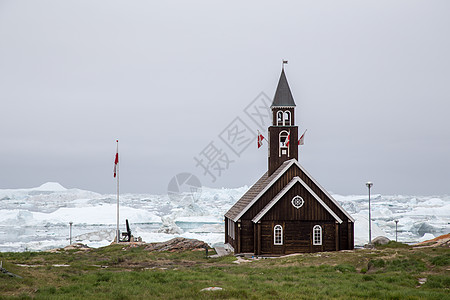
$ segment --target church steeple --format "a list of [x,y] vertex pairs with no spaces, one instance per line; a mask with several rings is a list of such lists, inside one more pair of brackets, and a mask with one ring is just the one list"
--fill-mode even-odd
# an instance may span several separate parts
[[296,105],[293,98],[283,67],[282,71],[278,84],[273,101],[271,107],[295,107]]
[[295,104],[283,67],[278,84],[271,107],[273,116],[272,126],[269,127],[269,156],[268,160],[269,170],[269,176],[285,161],[294,158],[298,160],[298,128],[294,122],[294,112],[296,104]]

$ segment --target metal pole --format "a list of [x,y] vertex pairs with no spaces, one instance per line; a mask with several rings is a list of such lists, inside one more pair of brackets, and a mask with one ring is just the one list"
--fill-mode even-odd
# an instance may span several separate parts
[[[120,240],[119,221],[119,161],[117,164],[117,222],[116,237],[116,241],[118,244]],[[118,140],[116,140],[117,144],[117,154],[118,152]]]
[[395,220],[396,228],[395,226],[396,238],[396,243],[398,240],[397,241],[397,236],[398,230],[397,232],[397,227],[399,220]]
[[70,240],[70,245],[72,245],[72,226],[73,222],[69,222],[70,228],[70,234],[69,236]]
[[370,185],[369,187],[369,243],[370,245],[372,240],[371,237],[371,212],[370,197]]
[[371,204],[370,199],[371,201],[370,194],[370,190],[373,185],[373,183],[371,182],[367,182],[366,185],[368,187],[369,203],[369,245],[373,244],[370,242],[372,241],[371,236]]

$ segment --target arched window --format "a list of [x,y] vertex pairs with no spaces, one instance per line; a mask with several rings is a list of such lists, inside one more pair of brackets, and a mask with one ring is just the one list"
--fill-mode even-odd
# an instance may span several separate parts
[[278,111],[277,114],[277,124],[275,125],[279,126],[283,125],[283,113],[282,111]]
[[284,117],[283,124],[286,126],[290,126],[291,124],[291,115],[290,111],[285,111],[284,113]]
[[313,245],[322,245],[322,229],[320,225],[315,225],[313,228]]
[[281,225],[276,225],[274,228],[274,245],[282,245],[283,243],[283,230]]
[[281,155],[288,155],[289,157],[289,150],[288,146],[289,140],[289,132],[285,131],[281,131],[279,135],[279,155],[281,158]]

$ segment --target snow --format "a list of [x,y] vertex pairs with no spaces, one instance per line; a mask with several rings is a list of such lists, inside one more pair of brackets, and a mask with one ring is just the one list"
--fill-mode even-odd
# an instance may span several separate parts
[[418,241],[420,242],[424,242],[425,241],[434,239],[435,237],[434,235],[430,233],[428,233],[424,234],[421,238],[420,237]]
[[[363,245],[368,243],[369,235],[368,211],[361,211],[360,213],[352,215],[355,220],[354,229],[354,237],[355,235],[354,241],[355,245]],[[372,222],[371,227],[371,234],[372,240],[378,236],[386,236],[386,232],[385,232],[374,222]]]
[[66,191],[67,189],[65,188],[60,184],[56,182],[47,182],[36,188],[34,188],[34,190],[41,191],[54,191],[52,192],[61,191]]
[[[0,251],[12,251],[43,250],[66,246],[69,242],[69,222],[73,222],[73,242],[81,242],[91,247],[100,247],[108,245],[114,239],[116,224],[116,195],[105,195],[78,189],[67,189],[58,183],[48,182],[36,188],[22,189],[0,189]],[[172,198],[167,195],[127,194],[120,195],[120,230],[125,231],[125,219],[129,220],[133,235],[140,236],[147,242],[156,242],[165,241],[178,236],[202,240],[212,245],[221,245],[224,241],[224,214],[249,188],[246,186],[233,189],[221,189],[203,188],[200,196],[193,198],[187,194]],[[395,240],[395,220],[399,220],[398,225],[398,241],[410,243],[426,240],[449,232],[450,196],[435,196],[371,195],[372,237],[385,236]],[[367,195],[332,195],[355,219],[355,245],[363,245],[368,242],[368,206]]]

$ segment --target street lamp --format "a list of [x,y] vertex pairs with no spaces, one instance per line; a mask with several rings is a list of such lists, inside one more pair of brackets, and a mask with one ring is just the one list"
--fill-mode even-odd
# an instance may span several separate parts
[[371,245],[371,240],[372,242],[371,235],[371,214],[370,197],[370,190],[373,185],[373,183],[369,181],[369,182],[366,183],[367,188],[368,186],[369,203],[369,245]]
[[396,243],[397,241],[397,234],[398,230],[397,232],[397,227],[399,220],[395,220],[396,228],[395,226],[396,239]]
[[69,237],[70,241],[70,245],[72,245],[72,228],[73,222],[69,222],[70,228],[70,232]]

